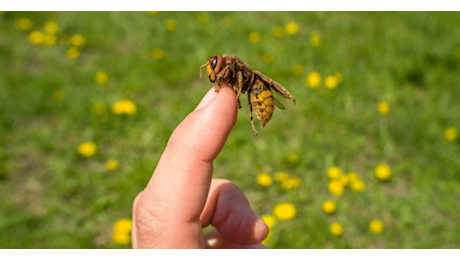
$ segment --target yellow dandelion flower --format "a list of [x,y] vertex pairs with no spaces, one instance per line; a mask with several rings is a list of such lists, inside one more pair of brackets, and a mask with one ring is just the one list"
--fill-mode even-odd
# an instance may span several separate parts
[[43,39],[43,44],[47,46],[54,46],[56,44],[57,40],[57,39],[56,35],[52,35],[46,34]]
[[283,37],[284,33],[284,28],[280,26],[276,26],[274,30],[274,35],[279,38]]
[[458,58],[460,58],[460,46],[459,46],[457,47],[456,47],[454,51],[454,55]]
[[155,59],[159,59],[163,58],[163,57],[165,53],[163,49],[159,48],[155,48],[152,53],[152,54]]
[[230,17],[225,17],[223,20],[223,25],[226,27],[230,27],[233,23],[233,19]]
[[261,35],[258,31],[254,31],[249,34],[249,38],[250,42],[256,43],[260,40],[261,36]]
[[109,170],[114,170],[118,169],[119,166],[119,162],[115,160],[111,159],[112,160],[108,160],[106,163],[106,168]]
[[112,240],[116,243],[122,245],[128,245],[130,242],[130,233],[132,229],[132,220],[127,218],[123,218],[118,220],[114,223],[113,228]]
[[50,34],[56,34],[58,32],[59,28],[58,24],[56,22],[52,21],[49,21],[45,23],[44,27],[45,31],[46,31]]
[[202,24],[203,22],[203,24],[208,22],[209,18],[209,15],[206,13],[201,13],[198,15],[198,19]]
[[100,104],[95,104],[92,109],[92,113],[98,115],[105,113],[106,109],[106,105],[102,103],[98,103]]
[[153,16],[158,14],[160,12],[158,11],[148,11],[149,14]]
[[337,86],[339,82],[338,78],[337,77],[332,75],[333,76],[330,76],[326,77],[325,82],[325,86],[329,89],[335,89]]
[[76,47],[82,47],[86,42],[86,40],[83,35],[79,34],[75,34],[71,36],[70,41],[71,44]]
[[166,23],[166,29],[170,31],[175,31],[177,29],[177,25],[176,21],[171,19],[172,20],[168,20]]
[[288,154],[287,158],[290,163],[295,163],[299,162],[299,156],[295,153],[292,153]]
[[285,180],[282,181],[281,186],[283,190],[287,190],[298,187],[301,185],[302,181],[303,180],[298,177],[292,177],[294,178],[289,178]]
[[373,233],[378,234],[384,231],[384,227],[383,223],[379,220],[377,219],[375,219],[371,221],[369,225],[369,230]]
[[302,179],[298,177],[292,177],[294,178],[290,178],[291,182],[293,187],[295,188],[300,186],[302,182]]
[[114,232],[128,233],[131,232],[132,228],[132,220],[128,218],[123,218],[118,220],[114,223],[113,228]]
[[332,235],[337,236],[341,236],[343,232],[343,226],[339,223],[332,223],[330,226],[330,231]]
[[341,196],[343,194],[344,190],[344,185],[340,182],[336,180],[332,180],[334,181],[330,181],[328,185],[328,188],[331,193],[337,196]]
[[131,243],[131,237],[129,233],[115,232],[113,232],[112,237],[112,241],[117,244],[125,246]]
[[66,53],[68,57],[68,58],[72,59],[76,59],[80,54],[79,50],[75,47],[72,47],[68,48],[68,49]]
[[315,71],[314,71],[310,73],[309,74],[307,77],[307,85],[312,88],[318,88],[320,85],[321,81],[321,77],[319,73]]
[[97,151],[97,147],[95,143],[91,142],[87,142],[80,144],[78,147],[78,153],[86,157],[90,157],[95,155]]
[[350,185],[352,190],[354,191],[358,191],[360,192],[364,191],[366,187],[365,183],[361,180],[360,179],[356,179],[351,181],[351,185]]
[[349,184],[350,180],[348,175],[342,174],[339,178],[338,180],[345,186],[347,186]]
[[102,85],[107,83],[108,81],[108,77],[109,77],[107,73],[103,71],[99,71],[95,74],[94,79],[97,84],[98,84]]
[[383,115],[389,114],[388,113],[390,109],[390,107],[388,103],[384,101],[383,101],[379,103],[377,108],[379,113]]
[[380,180],[388,180],[391,176],[391,170],[389,166],[385,164],[380,164],[376,166],[375,171],[375,176]]
[[52,95],[53,97],[53,99],[58,100],[58,101],[63,99],[64,97],[64,92],[60,89],[58,89],[54,91]]
[[4,14],[6,12],[4,11],[0,11],[0,16]]
[[298,64],[297,64],[293,67],[293,71],[296,76],[300,76],[302,75],[304,71],[304,67],[302,65]]
[[266,187],[271,185],[273,181],[273,180],[270,174],[266,173],[260,173],[257,177],[257,182],[261,185]]
[[286,221],[292,219],[296,216],[296,210],[295,206],[291,203],[281,203],[277,205],[276,205],[273,210],[273,213],[276,218],[282,221]]
[[33,31],[28,35],[29,41],[33,44],[38,45],[43,43],[44,37],[45,36],[43,32],[39,31]]
[[323,211],[328,214],[330,214],[334,212],[335,212],[336,206],[334,202],[330,200],[327,200],[323,202],[322,207]]
[[321,39],[318,33],[316,32],[312,32],[310,36],[310,40],[313,47],[319,47],[321,44]]
[[267,63],[267,64],[272,62],[273,60],[273,58],[270,54],[266,53],[262,55],[262,58],[263,62]]
[[282,181],[281,186],[282,189],[284,190],[288,190],[293,188],[292,182],[291,179],[287,179],[287,180]]
[[118,114],[134,114],[136,111],[136,104],[132,101],[128,99],[124,99],[117,102],[112,105],[112,109],[113,113]]
[[275,175],[275,179],[280,182],[287,180],[289,177],[289,175],[285,172],[277,172]]
[[292,23],[288,23],[285,27],[285,30],[286,34],[291,35],[295,35],[293,34],[297,33],[298,29],[299,29],[297,23],[293,22],[290,22]]
[[334,167],[330,167],[327,171],[327,174],[330,179],[335,179],[339,178],[342,174],[342,172],[340,168],[333,166]]
[[267,236],[261,243],[266,246],[268,246],[268,242],[270,238],[272,235],[272,230],[270,227],[267,235]]
[[29,31],[32,27],[32,21],[26,18],[21,18],[16,21],[18,26],[20,30],[25,31]]
[[347,174],[348,177],[350,181],[353,181],[359,179],[359,178],[356,172],[351,172]]
[[262,218],[262,219],[269,229],[273,228],[276,224],[276,218],[274,216],[270,215],[264,215],[260,217]]
[[452,142],[453,141],[457,138],[458,134],[456,128],[452,127],[448,127],[445,131],[444,134],[446,140],[447,138],[447,140]]
[[338,71],[334,73],[334,76],[338,79],[338,83],[341,83],[343,80],[343,76],[341,72]]

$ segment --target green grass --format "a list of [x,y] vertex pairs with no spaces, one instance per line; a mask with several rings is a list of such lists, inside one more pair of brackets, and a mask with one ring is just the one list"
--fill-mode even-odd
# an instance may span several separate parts
[[[460,129],[460,58],[454,54],[460,43],[460,13],[438,12],[358,12],[161,12],[155,15],[143,12],[3,12],[0,19],[0,248],[120,248],[111,241],[112,225],[117,219],[131,217],[132,200],[146,185],[172,131],[195,106],[212,85],[206,78],[199,80],[199,67],[214,53],[229,53],[237,55],[253,67],[284,85],[298,101],[296,106],[284,99],[285,111],[276,111],[270,123],[262,130],[257,122],[259,136],[253,136],[246,101],[240,111],[237,123],[215,164],[214,177],[232,179],[245,193],[258,214],[272,214],[273,206],[282,202],[292,202],[297,208],[296,218],[285,222],[278,221],[268,244],[275,248],[457,248],[460,243],[460,183],[460,138],[450,142],[444,138],[444,130],[450,126]],[[337,198],[328,191],[327,168],[338,165],[344,172],[356,171],[366,185],[365,192],[353,192],[348,186],[343,195]],[[55,21],[59,26],[57,45],[49,47],[30,44],[27,33],[18,28],[16,20],[23,17],[30,19],[34,30],[42,30],[45,21]],[[302,178],[302,186],[286,191],[277,182],[266,188],[257,184],[256,177],[261,172],[275,173],[281,171]],[[323,80],[337,71],[342,72],[343,80],[336,89],[308,88],[305,77],[312,71],[320,72]],[[114,115],[110,109],[112,103],[125,98],[134,100],[138,111],[133,115]],[[77,59],[69,59],[66,55],[69,37],[77,32],[87,39]],[[84,158],[76,152],[78,145],[87,141],[96,142],[98,149],[96,156]],[[374,177],[374,168],[382,162],[392,168],[392,179],[383,183]],[[274,28],[291,22],[299,24],[297,33],[279,38],[274,36]],[[371,234],[367,226],[372,219],[381,219],[386,229],[380,234]],[[325,214],[320,205],[329,198],[337,203],[337,211],[332,215]],[[341,238],[330,235],[329,224],[340,222],[345,229]],[[108,72],[109,82],[102,86],[95,83],[94,74],[101,70]],[[381,100],[390,103],[390,112],[385,116],[378,114],[377,105]],[[109,172],[104,165],[108,159],[118,160],[121,168]],[[313,48],[309,37],[314,30],[320,35],[322,45]],[[106,112],[98,115],[91,112],[94,104],[107,104]],[[253,30],[261,33],[261,40],[256,43],[250,42],[248,36]],[[156,48],[164,49],[163,59],[155,59],[151,52]],[[171,19],[177,23],[177,30],[168,31],[165,25]],[[301,159],[291,164],[286,157],[295,152]],[[265,63],[261,57],[267,53],[273,57],[272,63]],[[301,74],[293,73],[295,64],[304,67]],[[55,100],[56,91],[63,91],[63,100]],[[209,18],[206,23],[199,22],[199,15]],[[229,17],[234,22],[229,26],[224,25]]]

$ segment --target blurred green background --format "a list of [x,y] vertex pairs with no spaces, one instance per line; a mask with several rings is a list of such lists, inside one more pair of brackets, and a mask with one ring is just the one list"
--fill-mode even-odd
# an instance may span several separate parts
[[231,179],[244,191],[254,209],[271,224],[270,237],[264,243],[273,248],[458,248],[460,244],[460,143],[456,133],[460,126],[460,13],[454,12],[0,12],[0,248],[129,248],[129,236],[114,234],[116,220],[131,219],[132,200],[146,185],[173,130],[197,104],[212,85],[207,78],[199,79],[199,68],[214,53],[236,54],[250,65],[285,86],[298,101],[294,107],[289,100],[279,98],[286,107],[285,111],[276,110],[272,120],[263,130],[256,121],[259,137],[252,134],[245,94],[236,125],[215,164],[214,177]]

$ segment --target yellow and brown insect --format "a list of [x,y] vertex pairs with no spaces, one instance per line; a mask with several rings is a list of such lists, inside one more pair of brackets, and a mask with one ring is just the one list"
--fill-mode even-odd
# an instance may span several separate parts
[[284,97],[290,98],[295,105],[296,101],[292,96],[287,89],[260,72],[252,69],[243,61],[234,55],[222,55],[217,54],[208,59],[208,61],[200,67],[200,79],[202,76],[202,69],[206,66],[207,73],[210,80],[214,85],[217,92],[221,83],[225,83],[232,86],[236,93],[236,102],[239,108],[241,108],[239,97],[241,93],[248,92],[248,98],[250,109],[250,115],[252,128],[255,134],[258,134],[255,128],[253,120],[253,108],[263,128],[270,120],[274,111],[274,105],[283,110],[286,108],[272,95],[272,89]]

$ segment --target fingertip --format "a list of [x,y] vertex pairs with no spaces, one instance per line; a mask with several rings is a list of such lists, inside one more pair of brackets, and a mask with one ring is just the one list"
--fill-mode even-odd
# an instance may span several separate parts
[[218,89],[217,92],[215,86],[212,87],[206,94],[202,99],[194,111],[200,110],[200,109],[204,107],[208,104],[218,96],[222,99],[221,101],[224,106],[228,103],[228,104],[231,103],[232,97],[234,101],[236,96],[236,95],[233,89],[229,85],[225,84],[221,84]]
[[196,111],[204,107],[205,106],[212,100],[217,96],[217,92],[216,92],[214,87],[210,89],[202,99],[198,105],[195,109],[194,111]]
[[211,224],[228,240],[243,245],[250,245],[259,243],[267,237],[268,233],[268,228],[261,218],[250,206],[248,201],[236,184],[225,180],[213,180],[208,200],[202,214],[201,219],[203,226]]
[[254,214],[258,217],[259,217],[258,221],[255,223],[253,231],[254,241],[261,242],[267,237],[269,230],[268,226],[265,223],[255,212]]
[[215,158],[222,148],[228,136],[236,123],[237,115],[237,107],[235,98],[235,94],[232,88],[225,84],[221,84],[217,93],[214,87],[210,89],[193,112],[188,115],[176,129],[168,142],[168,146],[174,150],[189,150],[194,156],[201,157],[202,160],[210,162]]
[[236,122],[237,114],[237,109],[236,96],[235,92],[232,87],[226,84],[221,84],[216,92],[216,87],[212,87],[203,98],[198,105],[194,111],[198,113],[204,110],[208,110],[209,112],[217,114],[219,116],[218,120],[224,121],[224,119],[228,119],[229,126],[233,127]]

